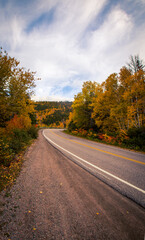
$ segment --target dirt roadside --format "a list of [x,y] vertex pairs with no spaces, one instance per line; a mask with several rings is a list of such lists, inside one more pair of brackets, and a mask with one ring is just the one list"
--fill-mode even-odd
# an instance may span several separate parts
[[116,240],[143,240],[145,231],[145,210],[130,200],[124,197],[114,190],[72,162],[51,146],[43,137],[41,132],[39,132],[39,137],[29,149],[25,156],[26,160],[24,163],[21,173],[16,182],[7,194],[3,191],[0,196],[0,240],[30,240],[35,239],[39,240],[43,239],[70,240],[100,240],[105,239]]

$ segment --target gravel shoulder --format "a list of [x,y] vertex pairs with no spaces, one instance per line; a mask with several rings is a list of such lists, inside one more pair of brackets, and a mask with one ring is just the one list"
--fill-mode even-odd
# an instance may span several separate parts
[[4,190],[0,195],[0,240],[5,240],[9,239],[14,240],[48,239],[49,240],[53,239],[78,240],[100,240],[104,239],[117,240],[124,240],[128,239],[135,240],[143,240],[145,231],[145,213],[144,209],[122,195],[71,161],[49,144],[40,131],[38,139],[33,143],[25,155],[25,160],[20,174],[12,188],[6,193]]

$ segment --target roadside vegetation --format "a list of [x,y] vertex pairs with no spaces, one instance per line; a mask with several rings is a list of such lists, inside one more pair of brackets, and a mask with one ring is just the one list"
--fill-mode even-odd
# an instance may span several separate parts
[[112,74],[101,84],[94,82],[88,81],[83,83],[82,91],[74,97],[74,101],[72,105],[72,111],[69,116],[69,119],[67,127],[67,132],[78,136],[85,137],[90,139],[107,143],[137,150],[145,151],[145,67],[142,60],[140,60],[139,56],[131,56],[130,61],[127,66],[123,66],[120,70],[119,74],[115,73]]
[[5,188],[14,181],[20,169],[23,160],[22,156],[27,146],[31,143],[33,139],[37,138],[36,115],[34,109],[34,104],[30,98],[32,93],[35,86],[35,73],[31,72],[19,67],[19,63],[16,59],[11,57],[5,52],[1,48],[0,55],[0,191]]

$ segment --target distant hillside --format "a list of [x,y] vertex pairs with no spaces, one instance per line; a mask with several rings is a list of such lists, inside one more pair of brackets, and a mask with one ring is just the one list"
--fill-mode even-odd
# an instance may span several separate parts
[[35,108],[37,120],[37,122],[40,127],[44,127],[46,126],[50,127],[65,128],[66,126],[66,122],[69,117],[69,115],[72,110],[71,105],[72,107],[72,102],[60,102],[42,101],[38,101],[40,102],[35,102]]

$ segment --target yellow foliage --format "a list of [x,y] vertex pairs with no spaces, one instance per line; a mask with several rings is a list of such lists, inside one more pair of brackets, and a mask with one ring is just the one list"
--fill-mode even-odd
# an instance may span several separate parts
[[66,122],[66,128],[67,128],[69,124],[73,119],[73,112],[70,112],[69,117],[68,121],[67,119]]
[[95,122],[98,128],[99,127],[102,125],[102,121],[101,120],[97,120],[96,118]]

